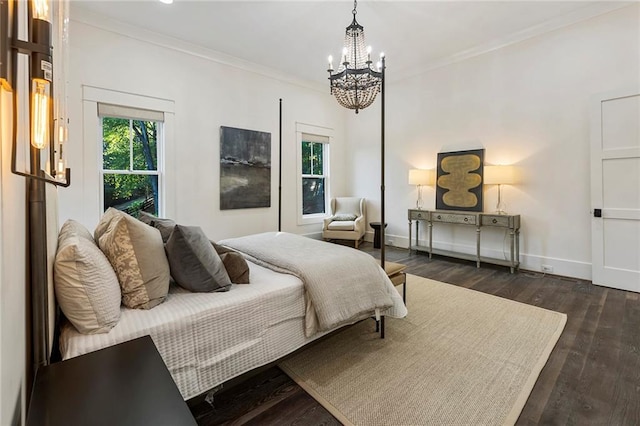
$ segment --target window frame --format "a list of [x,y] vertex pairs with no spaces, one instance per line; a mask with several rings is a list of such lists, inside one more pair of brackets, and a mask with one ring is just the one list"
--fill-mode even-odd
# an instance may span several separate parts
[[104,214],[104,202],[100,194],[104,190],[100,172],[102,168],[103,155],[101,127],[98,112],[98,103],[122,106],[128,108],[162,112],[164,116],[162,153],[158,158],[158,168],[161,172],[163,177],[162,195],[158,206],[159,214],[168,217],[175,217],[176,209],[175,201],[176,185],[174,175],[176,150],[175,145],[175,102],[172,100],[125,92],[86,85],[82,85],[82,136],[83,144],[81,169],[82,177],[81,188],[84,202],[69,209],[69,214],[82,219],[86,223],[97,223]]
[[[297,165],[297,201],[296,205],[298,225],[307,225],[311,224],[322,223],[325,218],[330,216],[331,184],[331,163],[330,158],[331,144],[333,137],[333,129],[301,123],[296,123]],[[324,182],[325,202],[325,213],[303,214],[303,187],[302,183],[304,177],[322,177],[326,180]],[[302,142],[315,142],[323,144],[323,175],[307,175],[302,173]],[[326,142],[304,140],[304,135],[310,135],[325,139]]]
[[[164,136],[164,121],[146,120],[122,117],[121,116],[113,117],[109,115],[101,116],[99,114],[98,119],[100,139],[99,141],[100,149],[99,174],[100,190],[99,199],[101,212],[104,213],[104,178],[105,174],[114,175],[131,175],[154,176],[158,176],[158,196],[159,200],[155,200],[157,208],[157,216],[164,216],[164,197],[165,199],[163,166],[164,162],[164,147],[165,143]],[[129,120],[129,170],[104,169],[104,149],[103,145],[104,135],[103,122],[105,117]],[[156,170],[136,170],[133,166],[133,138],[133,121],[155,122],[157,126],[156,151]]]

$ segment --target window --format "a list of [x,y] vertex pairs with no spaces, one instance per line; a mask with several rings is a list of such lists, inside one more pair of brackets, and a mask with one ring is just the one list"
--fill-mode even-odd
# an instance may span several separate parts
[[302,149],[302,207],[303,215],[322,214],[326,212],[326,206],[325,183],[326,179],[325,160],[328,144],[320,142],[312,142],[306,139],[313,139],[309,135],[303,134]]
[[162,178],[160,164],[164,115],[162,112],[151,111],[105,104],[98,104],[98,114],[100,118],[102,141],[102,167],[101,171],[103,211],[111,206],[135,216],[142,210],[156,215],[160,214]]
[[330,159],[330,144],[333,133],[332,129],[300,123],[296,123],[296,134],[298,161],[297,166],[298,178],[297,185],[298,214],[297,221],[298,225],[305,225],[319,223],[329,214],[329,202],[331,198]]

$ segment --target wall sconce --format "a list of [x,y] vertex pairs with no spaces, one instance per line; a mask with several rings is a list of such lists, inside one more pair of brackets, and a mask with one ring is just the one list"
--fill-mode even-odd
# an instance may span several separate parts
[[422,185],[434,185],[435,181],[435,170],[414,169],[410,169],[409,174],[408,183],[411,185],[416,185],[418,190],[418,197],[416,203],[416,209],[422,209],[423,204],[422,195]]
[[508,165],[484,165],[484,184],[489,185],[498,185],[498,198],[496,206],[496,213],[501,214],[506,214],[501,196],[501,185],[506,184],[517,184],[517,173],[516,167]]
[[[70,168],[64,168],[64,160],[62,156],[62,139],[53,140],[53,136],[66,135],[66,118],[62,121],[54,120],[52,44],[52,20],[53,10],[48,0],[0,0],[0,64],[0,81],[9,91],[13,85],[13,103],[12,156],[11,167],[12,173],[28,178],[53,184],[57,186],[68,187],[71,182]],[[31,151],[30,172],[17,171],[16,162],[18,143],[18,111],[19,99],[27,99],[18,89],[18,54],[27,55],[30,60],[29,70],[30,90],[30,132]],[[27,11],[29,39],[25,41],[18,38],[19,17],[18,9],[24,5],[31,6]],[[58,32],[66,31],[69,19],[62,15],[68,14],[68,1],[56,1],[60,15],[58,21]],[[40,151],[49,147],[50,173],[55,178],[51,178],[42,173]],[[56,122],[65,124],[65,131],[54,131]],[[64,86],[56,90],[64,92]],[[66,50],[66,46],[60,46],[61,50]],[[59,157],[56,163],[56,151]]]

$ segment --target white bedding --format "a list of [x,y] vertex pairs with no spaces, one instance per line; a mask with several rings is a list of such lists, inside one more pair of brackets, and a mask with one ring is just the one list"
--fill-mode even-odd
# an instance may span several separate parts
[[245,257],[260,265],[279,272],[285,272],[300,278],[304,284],[307,298],[306,335],[312,336],[319,331],[326,331],[342,325],[349,324],[375,314],[382,314],[398,318],[406,317],[407,311],[398,293],[377,260],[368,254],[351,248],[316,240],[299,235],[285,232],[266,232],[257,234],[223,240],[218,243],[243,253]]
[[107,334],[81,335],[69,322],[63,326],[60,341],[62,356],[66,359],[149,334],[152,338],[180,391],[184,399],[189,399],[247,371],[276,360],[324,334],[319,333],[309,338],[305,336],[304,328],[305,306],[303,283],[294,276],[275,272],[249,262],[251,279],[251,285],[233,285],[230,291],[218,293],[191,293],[173,284],[165,302],[150,310],[138,310],[122,308],[122,315],[118,324]]

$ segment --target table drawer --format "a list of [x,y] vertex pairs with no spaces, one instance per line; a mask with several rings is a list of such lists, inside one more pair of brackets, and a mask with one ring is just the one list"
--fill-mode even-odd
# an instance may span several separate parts
[[431,220],[434,222],[455,223],[475,225],[477,222],[477,215],[473,214],[463,213],[449,213],[431,212]]
[[412,220],[428,220],[429,215],[429,211],[415,210],[409,210],[409,219]]
[[482,215],[481,220],[481,224],[484,226],[510,227],[513,227],[513,216],[497,215]]

